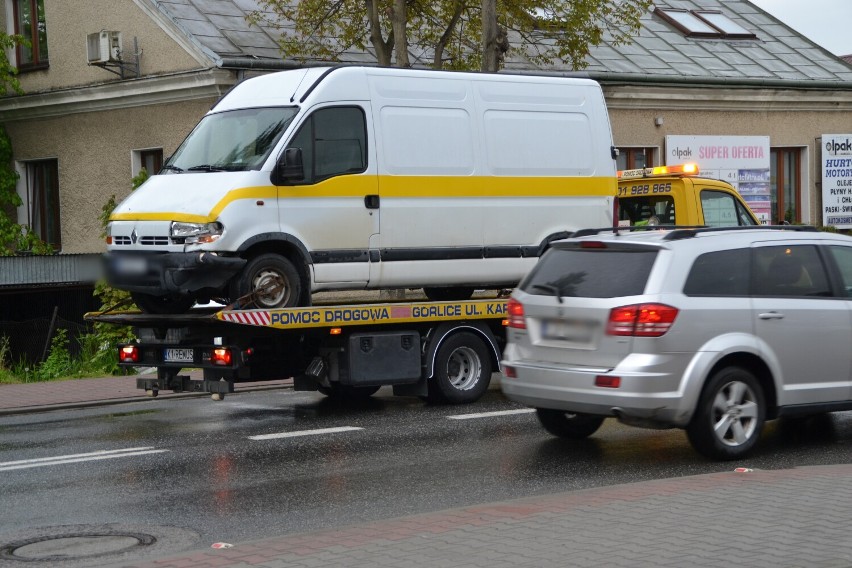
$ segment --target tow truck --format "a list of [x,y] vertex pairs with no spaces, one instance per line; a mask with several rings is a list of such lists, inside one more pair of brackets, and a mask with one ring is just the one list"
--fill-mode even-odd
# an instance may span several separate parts
[[[458,404],[477,401],[487,389],[493,372],[498,370],[505,339],[507,290],[465,301],[436,302],[427,300],[393,301],[378,296],[364,301],[317,303],[309,307],[270,309],[242,309],[231,306],[209,309],[196,309],[181,315],[114,311],[87,313],[86,320],[134,327],[137,341],[117,346],[120,366],[127,368],[156,368],[157,376],[137,377],[137,387],[153,398],[160,390],[208,392],[215,401],[234,391],[234,383],[292,378],[295,391],[318,391],[330,397],[355,398],[371,397],[382,386],[391,385],[395,395],[420,397],[430,401]],[[193,379],[181,372],[185,369],[203,369],[203,379]]]
[[618,225],[624,226],[664,225],[669,226],[706,226],[717,227],[726,226],[757,225],[761,223],[735,188],[728,182],[701,176],[698,165],[689,163],[618,171]]

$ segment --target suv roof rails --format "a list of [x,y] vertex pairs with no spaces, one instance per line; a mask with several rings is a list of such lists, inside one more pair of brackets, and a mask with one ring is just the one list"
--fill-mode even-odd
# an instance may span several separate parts
[[588,236],[592,235],[596,235],[602,232],[612,232],[617,236],[621,232],[647,231],[658,230],[686,230],[706,228],[704,225],[699,226],[683,225],[644,225],[642,226],[630,226],[614,227],[592,228],[581,229],[570,235],[571,238]]
[[745,226],[713,227],[680,228],[671,232],[664,237],[664,240],[677,240],[695,237],[699,234],[703,233],[727,231],[769,230],[784,230],[800,232],[818,232],[817,228],[811,225],[746,225]]

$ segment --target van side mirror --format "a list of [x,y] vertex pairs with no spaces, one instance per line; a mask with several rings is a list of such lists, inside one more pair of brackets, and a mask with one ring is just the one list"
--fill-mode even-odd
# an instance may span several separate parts
[[286,148],[283,154],[279,160],[273,173],[271,182],[275,185],[287,185],[304,180],[304,168],[301,148]]

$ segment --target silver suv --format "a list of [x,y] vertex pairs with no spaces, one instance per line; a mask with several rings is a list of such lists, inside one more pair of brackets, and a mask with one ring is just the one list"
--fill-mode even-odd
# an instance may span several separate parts
[[508,344],[504,352],[502,389],[510,399],[536,408],[539,420],[548,432],[566,438],[584,438],[594,433],[608,416],[634,426],[685,428],[693,448],[713,459],[735,459],[753,449],[766,419],[852,409],[852,238],[803,227],[688,228],[644,231],[604,230],[581,231],[575,238],[555,243],[513,293],[508,306],[509,323]]

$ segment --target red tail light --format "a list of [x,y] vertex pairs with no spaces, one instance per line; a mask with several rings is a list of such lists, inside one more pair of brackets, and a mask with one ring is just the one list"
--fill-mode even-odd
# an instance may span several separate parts
[[523,307],[521,303],[514,299],[510,298],[507,304],[508,324],[509,327],[519,329],[526,329],[526,326]]
[[140,356],[138,347],[134,345],[127,345],[119,347],[119,358],[120,362],[125,363],[138,363]]
[[607,328],[607,334],[617,336],[652,337],[659,337],[665,334],[671,327],[678,313],[679,309],[663,304],[639,304],[615,308],[611,310]]
[[211,359],[214,364],[219,365],[226,366],[230,366],[232,362],[232,354],[229,348],[218,347],[213,350]]

